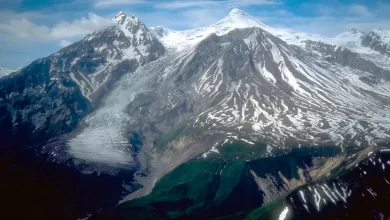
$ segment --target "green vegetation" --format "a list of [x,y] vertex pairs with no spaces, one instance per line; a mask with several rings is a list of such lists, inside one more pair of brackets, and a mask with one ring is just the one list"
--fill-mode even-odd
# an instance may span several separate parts
[[157,182],[152,193],[139,199],[127,202],[107,211],[101,213],[90,219],[250,219],[274,219],[274,215],[279,215],[285,198],[279,199],[263,207],[259,208],[264,202],[263,196],[250,171],[254,171],[259,177],[274,175],[276,187],[282,186],[284,181],[280,179],[278,172],[282,172],[289,179],[298,177],[298,168],[305,168],[312,165],[312,157],[330,157],[339,153],[339,148],[334,147],[294,149],[278,156],[265,158],[260,156],[265,154],[266,147],[260,144],[252,145],[242,141],[236,141],[218,148],[219,153],[210,152],[206,158],[194,159],[183,164],[167,174]]
[[262,196],[257,186],[253,181],[248,170],[246,162],[238,161],[228,162],[223,159],[214,157],[209,159],[196,159],[183,164],[163,177],[156,185],[152,193],[145,197],[119,205],[115,209],[94,217],[97,219],[106,219],[110,218],[121,219],[139,219],[182,218],[203,217],[208,219],[244,210],[252,209],[262,204]]
[[222,147],[218,148],[220,152],[226,159],[231,160],[252,160],[257,158],[261,158],[266,152],[266,145],[262,144],[258,144],[252,145],[240,140],[237,140],[230,144],[226,144]]

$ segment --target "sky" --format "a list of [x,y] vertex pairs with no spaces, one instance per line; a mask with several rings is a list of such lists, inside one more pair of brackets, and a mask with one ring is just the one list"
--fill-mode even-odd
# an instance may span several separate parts
[[364,32],[368,32],[375,28],[390,29],[390,0],[185,0],[181,1],[173,0],[0,0],[0,66],[16,69],[22,67],[39,58],[47,56],[57,51],[61,48],[79,40],[89,33],[101,30],[112,25],[111,18],[121,10],[128,15],[136,14],[148,27],[155,26],[162,26],[172,29],[181,30],[195,28],[213,24],[224,17],[234,8],[238,8],[266,23],[271,26],[293,29],[297,31],[323,35],[331,37],[352,28],[356,28]]

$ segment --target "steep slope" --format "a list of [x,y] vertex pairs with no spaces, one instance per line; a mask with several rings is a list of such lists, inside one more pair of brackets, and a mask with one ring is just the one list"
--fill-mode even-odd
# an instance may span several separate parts
[[[361,58],[354,53],[342,47],[330,46],[320,54],[311,49],[290,45],[260,28],[234,29],[223,36],[212,34],[193,47],[181,52],[170,52],[164,58],[138,69],[134,74],[128,75],[116,86],[111,95],[104,100],[101,108],[87,118],[84,130],[69,142],[69,152],[80,159],[96,162],[118,161],[137,162],[141,171],[136,180],[145,187],[126,198],[132,199],[149,193],[156,182],[167,172],[202,153],[206,158],[209,153],[220,150],[217,146],[236,140],[241,140],[251,144],[258,142],[265,143],[265,155],[272,156],[281,149],[303,146],[338,146],[342,152],[352,146],[363,147],[369,144],[375,144],[389,140],[389,72]],[[135,150],[129,153],[128,147]]]
[[381,53],[382,54],[387,56],[388,58],[390,55],[390,30],[374,29],[364,37],[362,41],[362,45],[370,48]]
[[[189,217],[229,215],[263,205],[301,185],[324,176],[341,163],[345,156],[351,151],[390,140],[390,72],[377,63],[366,59],[357,53],[337,44],[321,42],[322,37],[288,32],[270,27],[235,8],[225,19],[215,25],[195,30],[177,32],[157,27],[150,31],[134,16],[128,17],[121,13],[114,17],[115,26],[93,34],[47,58],[40,59],[18,72],[0,80],[0,138],[15,146],[40,142],[64,132],[74,131],[68,135],[49,141],[42,149],[48,160],[63,162],[68,166],[75,166],[85,173],[106,173],[114,175],[120,170],[130,170],[135,179],[129,186],[124,182],[122,187],[134,192],[123,200],[124,204],[108,213],[108,217],[136,218],[139,214],[148,217]],[[248,203],[234,204],[241,198],[247,199]],[[149,193],[148,197],[126,203]],[[96,110],[87,115],[94,106]],[[151,192],[156,183],[155,191]]]
[[242,28],[259,27],[284,41],[288,44],[295,45],[305,48],[307,40],[336,46],[342,46],[354,52],[359,54],[362,58],[372,62],[381,67],[390,70],[390,58],[380,53],[378,47],[374,50],[374,46],[369,46],[368,41],[372,42],[372,44],[381,44],[382,51],[386,41],[379,43],[380,40],[372,40],[369,36],[380,39],[381,37],[386,40],[386,31],[375,30],[367,35],[355,28],[349,30],[334,37],[327,37],[309,33],[300,32],[289,29],[272,27],[265,24],[256,18],[247,14],[243,11],[238,9],[233,9],[225,18],[213,25],[195,29],[180,31],[172,30],[162,27],[152,27],[151,30],[169,50],[176,50],[181,51],[189,48],[195,45],[210,35],[214,33],[220,36],[238,28]]
[[130,72],[134,72],[137,68],[157,59],[165,53],[165,48],[136,16],[128,17],[121,12],[113,18],[115,26],[100,32],[90,34],[80,41],[65,48],[53,55],[53,67],[61,72],[65,72],[69,74],[72,80],[75,81],[80,88],[84,96],[94,102],[98,101],[108,88],[124,74]]
[[357,29],[355,28],[353,28],[348,31],[340,34],[333,38],[334,41],[340,45],[348,48],[354,50],[354,49],[357,50],[362,47],[362,39],[364,38],[365,34]]
[[373,34],[371,32],[367,34],[363,33],[356,29],[352,29],[347,32],[345,32],[327,41],[328,43],[337,45],[342,46],[347,48],[353,52],[358,53],[361,58],[368,60],[374,63],[379,66],[390,70],[390,58],[384,54],[379,51],[378,48],[376,50],[371,44],[371,46],[367,43],[370,41],[374,43],[374,40],[370,39]]
[[[323,144],[328,142],[342,144],[354,139],[358,142],[367,143],[387,137],[388,122],[378,119],[386,117],[389,100],[389,72],[378,67],[374,64],[364,60],[341,48],[334,47],[326,58],[304,51],[297,47],[290,46],[260,28],[233,30],[224,36],[211,35],[192,49],[181,54],[164,70],[162,83],[176,91],[167,96],[164,85],[158,95],[158,101],[151,104],[152,114],[182,103],[193,103],[191,109],[195,115],[191,120],[192,127],[217,133],[238,132],[249,134],[260,134],[269,138],[265,141],[273,146],[283,146],[314,143]],[[365,97],[373,97],[370,101]]]
[[[390,184],[388,180],[390,178],[388,169],[390,163],[388,149],[371,152],[365,152],[364,156],[359,153],[355,154],[350,157],[350,161],[346,161],[340,168],[345,169],[342,173],[332,178],[308,184],[295,190],[284,198],[275,202],[272,206],[260,208],[248,214],[246,219],[282,219],[288,220],[289,219],[388,219],[390,215],[389,211],[386,205],[389,201],[389,196]],[[351,161],[354,166],[349,166]]]
[[113,19],[115,24],[108,29],[90,34],[80,41],[69,46],[48,57],[37,60],[9,77],[3,77],[0,81],[0,110],[1,114],[0,123],[1,131],[0,135],[6,146],[22,146],[26,144],[41,143],[49,138],[62,133],[71,131],[77,124],[100,100],[113,83],[117,81],[123,74],[133,72],[139,67],[157,59],[165,53],[165,48],[136,16],[126,17],[122,12]]
[[[105,169],[106,164],[94,164],[96,169],[82,169],[90,165],[68,155],[61,141],[72,135],[75,128],[86,115],[98,107],[101,100],[108,92],[113,84],[125,74],[134,72],[139,68],[161,57],[165,52],[165,48],[136,16],[128,17],[120,13],[113,20],[113,26],[105,30],[94,33],[48,57],[36,60],[29,65],[8,76],[2,77],[0,81],[0,171],[2,180],[0,193],[6,204],[2,205],[3,210],[0,218],[71,219],[84,218],[99,209],[113,206],[136,185],[132,185],[135,169],[128,166],[124,169],[115,167],[107,173],[100,173],[98,168]],[[116,162],[121,164],[120,158]]]

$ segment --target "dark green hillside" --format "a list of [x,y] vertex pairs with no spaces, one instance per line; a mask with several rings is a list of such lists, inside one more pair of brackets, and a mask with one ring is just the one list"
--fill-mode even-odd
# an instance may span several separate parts
[[[307,148],[294,149],[279,156],[267,158],[249,159],[258,157],[264,150],[264,146],[260,145],[256,146],[236,142],[219,148],[220,153],[211,153],[205,158],[201,157],[182,164],[158,181],[152,193],[142,198],[124,203],[110,210],[103,211],[90,219],[212,219],[217,218],[228,219],[241,218],[247,215],[249,219],[255,219],[259,216],[267,216],[272,203],[262,209],[256,209],[264,204],[264,194],[256,183],[250,171],[254,171],[258,176],[273,175],[277,177],[277,172],[282,172],[287,178],[296,178],[298,169],[307,166],[312,166],[311,161],[313,157],[332,157],[339,153],[338,148],[333,147],[315,148],[317,149]],[[277,186],[282,184],[282,179],[275,178]]]

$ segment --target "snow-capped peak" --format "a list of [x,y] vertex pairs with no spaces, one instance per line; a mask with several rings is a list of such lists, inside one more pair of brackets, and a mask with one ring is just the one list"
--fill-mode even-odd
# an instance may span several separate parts
[[112,21],[117,24],[122,24],[125,20],[127,16],[121,11],[117,14],[117,15],[113,17]]
[[337,41],[344,42],[356,41],[360,41],[365,35],[364,33],[355,28],[353,28],[349,30],[338,35],[334,38]]
[[167,48],[175,50],[182,50],[190,47],[197,44],[211,34],[215,33],[220,36],[226,34],[234,29],[243,28],[257,27],[262,28],[268,31],[273,29],[268,26],[255,18],[249,15],[243,11],[235,8],[224,18],[215,24],[213,25],[200,28],[182,31],[175,31],[160,27],[151,28],[152,31],[160,40]]
[[140,20],[136,15],[128,16],[126,16],[123,12],[119,12],[112,20],[117,26],[128,38],[132,39],[137,38],[140,42],[144,38],[149,39],[147,40],[152,40],[153,36],[153,35],[147,28]]
[[379,29],[373,29],[370,33],[370,34],[374,34],[380,38],[384,41],[388,43],[390,43],[390,30],[381,29],[377,28]]
[[381,28],[376,28],[371,31],[372,32],[379,33],[386,32],[390,32],[389,30],[385,30]]
[[351,28],[348,32],[352,34],[358,34],[363,33],[359,31],[359,30],[355,28]]
[[361,42],[365,35],[364,33],[355,28],[353,28],[340,34],[332,38],[329,38],[330,43],[346,47],[354,51],[361,51],[362,49]]
[[249,15],[240,9],[234,8],[227,16],[218,22],[216,23],[218,24],[212,25],[216,28],[217,32],[225,29],[229,29],[229,31],[233,29],[239,28],[258,27],[268,30],[269,28],[268,26],[254,17]]
[[233,8],[229,14],[228,16],[233,16],[237,15],[244,16],[249,16],[247,13],[237,8]]
[[140,19],[135,15],[134,14],[130,17],[126,16],[121,10],[117,15],[113,17],[112,21],[116,24],[118,25],[131,26],[138,25],[140,23]]

